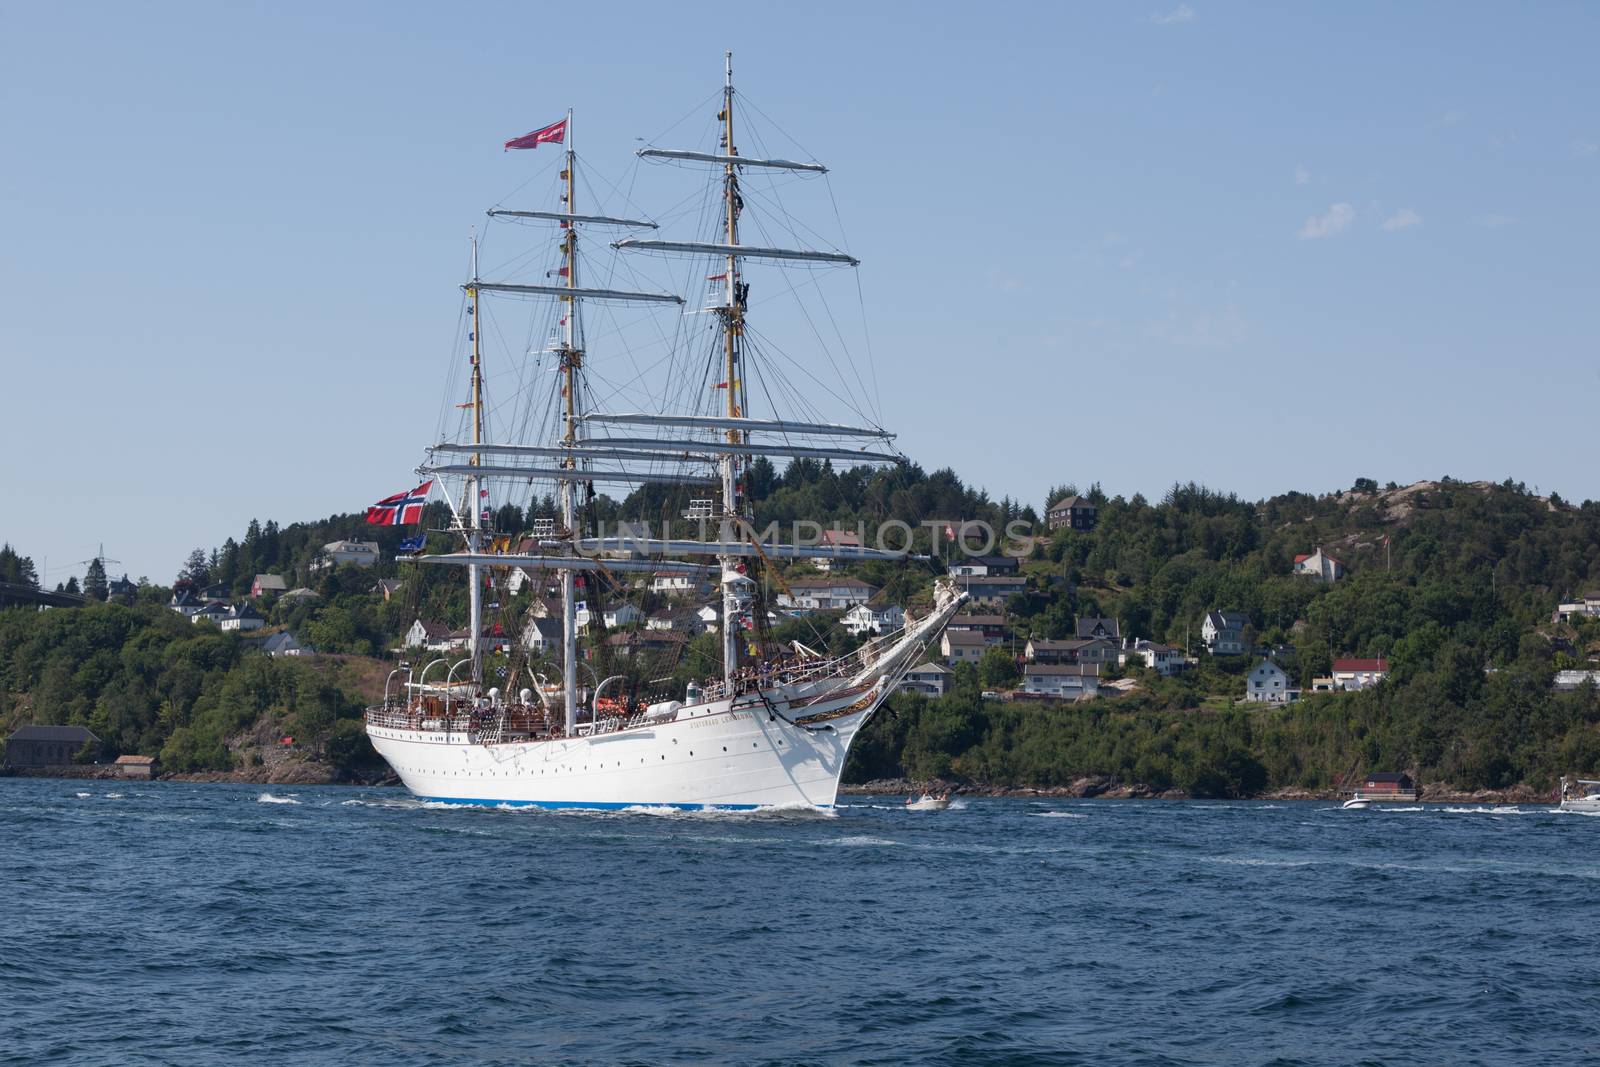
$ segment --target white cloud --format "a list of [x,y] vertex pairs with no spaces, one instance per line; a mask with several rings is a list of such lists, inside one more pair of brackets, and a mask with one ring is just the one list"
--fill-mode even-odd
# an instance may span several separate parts
[[1355,211],[1349,203],[1341,203],[1332,204],[1325,214],[1309,216],[1296,235],[1303,239],[1328,237],[1342,232],[1350,227],[1355,217]]
[[1446,112],[1442,117],[1443,124],[1448,125],[1456,125],[1466,120],[1466,112],[1459,110],[1453,109]]
[[1490,213],[1476,216],[1471,219],[1472,224],[1478,226],[1486,228],[1500,228],[1514,224],[1518,220],[1514,216]]
[[1294,181],[1296,185],[1306,185],[1310,183],[1312,179],[1311,173],[1302,165],[1295,167],[1294,176]]
[[1585,138],[1575,138],[1571,146],[1574,154],[1583,157],[1591,157],[1600,156],[1600,143],[1593,139]]
[[1422,224],[1422,217],[1412,209],[1402,208],[1393,215],[1383,221],[1380,227],[1386,231],[1395,231],[1416,226]]
[[1187,3],[1180,3],[1175,9],[1165,13],[1153,13],[1148,16],[1146,21],[1152,24],[1161,25],[1170,25],[1187,23],[1195,21],[1198,15]]

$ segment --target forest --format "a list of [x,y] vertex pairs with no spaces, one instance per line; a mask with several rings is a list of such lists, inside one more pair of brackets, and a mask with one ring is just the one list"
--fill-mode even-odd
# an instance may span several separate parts
[[[949,471],[843,469],[799,460],[781,472],[758,460],[745,482],[758,526],[800,520],[851,529],[897,520],[918,529],[918,550],[943,552],[931,565],[864,564],[851,569],[891,601],[916,606],[958,546],[928,542],[924,523],[975,521],[1033,531],[1023,548],[1027,588],[1005,605],[1010,640],[976,665],[958,666],[951,691],[939,700],[898,693],[856,746],[848,778],[937,777],[988,785],[1059,785],[1092,774],[1198,795],[1245,796],[1280,787],[1326,788],[1358,770],[1401,769],[1460,788],[1548,787],[1559,773],[1600,773],[1600,712],[1592,686],[1555,693],[1554,672],[1600,666],[1600,620],[1552,623],[1556,602],[1599,585],[1600,503],[1539,496],[1521,484],[1437,480],[1404,487],[1359,477],[1348,490],[1317,495],[1293,492],[1254,502],[1194,484],[1175,485],[1158,500],[1106,495],[1099,486],[1051,485],[1039,504],[1076,492],[1099,508],[1093,530],[1046,530],[1040,506],[990,498]],[[395,544],[413,530],[367,526],[357,514],[310,522],[251,522],[238,538],[190,553],[170,580],[113,582],[92,570],[70,588],[90,598],[84,609],[0,608],[0,728],[31,721],[87,724],[104,742],[97,758],[128,752],[158,753],[169,770],[225,769],[239,765],[245,737],[292,728],[343,773],[371,767],[359,720],[413,619],[464,625],[467,596],[452,570],[395,563]],[[983,699],[981,693],[1014,684],[1021,646],[1030,637],[1063,637],[1087,614],[1118,619],[1122,633],[1186,648],[1195,665],[1171,678],[1129,668],[1133,692],[1076,705]],[[260,599],[270,629],[288,629],[320,654],[299,659],[265,658],[240,636],[192,624],[166,606],[175,586],[221,586],[242,601],[257,573],[273,573],[314,595]],[[1269,654],[1303,686],[1342,656],[1387,657],[1390,676],[1370,692],[1318,694],[1284,707],[1241,706],[1245,675],[1259,654]],[[585,501],[588,522],[667,521],[683,513],[684,495],[655,489]],[[1256,656],[1210,657],[1200,643],[1199,622],[1210,609],[1246,613]],[[714,668],[715,641],[701,636],[660,662],[633,662],[628,669],[676,684]],[[842,651],[856,642],[827,612],[783,623],[771,637]],[[516,634],[545,590],[531,582],[515,595],[502,583],[487,590],[491,624]],[[375,568],[313,566],[324,543],[343,538],[378,540],[383,556]],[[1292,574],[1294,557],[1319,547],[1343,560],[1347,576],[1331,584]],[[513,539],[554,509],[550,500],[495,508],[493,526]],[[0,583],[39,584],[33,560],[8,544],[0,552]],[[654,610],[667,602],[621,585],[591,592]],[[773,587],[811,572],[799,564],[770,572]],[[492,671],[550,670],[503,655]],[[442,505],[432,504],[422,529],[446,526]],[[593,656],[610,656],[603,628],[594,628]],[[447,550],[450,535],[431,532],[430,549]],[[378,578],[403,582],[385,596]]]

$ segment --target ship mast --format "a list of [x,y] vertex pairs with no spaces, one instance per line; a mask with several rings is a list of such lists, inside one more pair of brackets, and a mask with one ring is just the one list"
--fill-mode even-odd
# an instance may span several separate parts
[[[580,432],[577,370],[583,357],[577,347],[577,321],[579,301],[569,292],[560,297],[562,332],[561,359],[565,402],[563,442],[570,448],[578,441]],[[565,732],[570,736],[576,732],[578,696],[577,687],[577,636],[574,570],[564,569],[560,571],[561,589]],[[572,112],[569,108],[565,133],[566,155],[564,172],[565,185],[563,212],[575,213],[575,156]],[[575,543],[579,534],[575,477],[565,477],[559,483],[562,524]],[[566,289],[575,289],[578,283],[577,256],[578,226],[568,220],[562,247]],[[576,469],[577,457],[570,454],[561,464],[564,469]]]
[[[743,305],[737,251],[739,206],[738,177],[733,159],[737,154],[734,141],[731,51],[725,53],[725,84],[721,117],[724,124],[722,146],[728,160],[724,165],[725,241],[730,250],[726,257],[725,301],[722,313],[726,402],[726,416],[731,419],[742,416],[738,393],[740,387],[739,344],[742,331]],[[730,685],[738,668],[738,617],[742,607],[736,577],[743,578],[736,569],[739,565],[737,557],[720,556],[723,573],[723,619],[722,632],[724,681]],[[734,541],[738,535],[734,522],[739,516],[735,471],[737,456],[731,452],[718,458],[724,507],[718,539],[725,544]],[[740,445],[743,436],[740,430],[730,428],[725,435],[730,445]]]
[[[481,318],[479,292],[478,244],[475,234],[472,239],[471,285],[467,290],[471,316],[471,401],[474,445],[483,444],[483,398],[481,360]],[[475,684],[481,683],[481,650],[482,608],[479,567],[473,564],[469,569],[469,652],[471,663],[471,677]],[[471,517],[467,535],[469,551],[476,556],[481,550],[481,479],[475,474],[467,479]],[[468,463],[475,468],[481,463],[481,453],[473,452]]]

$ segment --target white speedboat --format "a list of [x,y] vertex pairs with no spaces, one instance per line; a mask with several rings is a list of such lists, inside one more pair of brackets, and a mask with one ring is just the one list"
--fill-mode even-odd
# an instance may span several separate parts
[[908,797],[905,807],[909,811],[942,811],[949,808],[951,801],[950,794],[931,794],[925,793],[918,797]]
[[1600,814],[1600,780],[1590,780],[1578,778],[1570,779],[1564,776],[1560,780],[1560,789],[1559,810],[1586,813]]
[[1370,799],[1362,797],[1359,795],[1346,800],[1342,805],[1342,810],[1365,810],[1371,808],[1373,803]]

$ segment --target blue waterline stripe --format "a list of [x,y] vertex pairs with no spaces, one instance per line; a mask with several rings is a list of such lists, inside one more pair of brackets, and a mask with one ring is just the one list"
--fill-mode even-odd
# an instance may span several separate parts
[[[417,797],[424,802],[493,807],[527,807],[551,809],[623,810],[629,808],[667,808],[689,811],[742,811],[759,810],[763,805],[751,804],[706,804],[638,801],[620,802],[538,801],[471,798]],[[832,805],[818,806],[819,810],[832,810]]]

